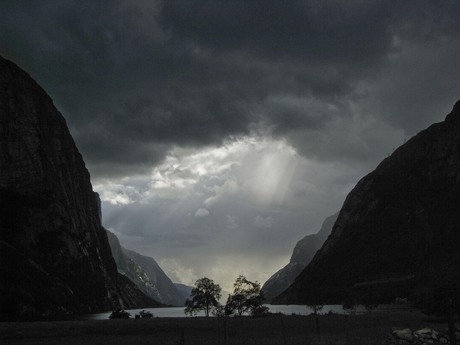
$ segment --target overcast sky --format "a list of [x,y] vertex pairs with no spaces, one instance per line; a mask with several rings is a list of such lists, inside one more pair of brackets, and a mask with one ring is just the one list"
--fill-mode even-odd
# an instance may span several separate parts
[[202,276],[209,276],[228,290],[239,273],[262,283],[272,274],[287,263],[295,243],[305,235],[316,232],[325,218],[339,210],[347,194],[359,180],[407,139],[432,123],[441,121],[460,97],[460,0],[309,1],[265,0],[256,1],[114,0],[109,1],[23,0],[2,0],[0,12],[0,54],[18,64],[45,88],[66,120],[91,174],[93,186],[103,199],[103,224],[117,234],[124,246],[155,258],[173,281],[190,284]]

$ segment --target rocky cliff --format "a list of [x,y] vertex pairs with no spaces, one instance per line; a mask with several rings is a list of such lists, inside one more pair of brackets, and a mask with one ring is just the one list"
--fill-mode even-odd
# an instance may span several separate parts
[[414,137],[398,149],[372,172],[363,178],[347,196],[331,234],[312,261],[287,290],[276,299],[276,303],[303,303],[307,302],[340,303],[348,299],[371,300],[379,302],[392,300],[396,297],[408,297],[419,301],[443,291],[458,291],[460,283],[460,100],[443,122],[434,124]]
[[296,244],[291,257],[289,263],[270,277],[263,285],[262,290],[267,301],[271,301],[275,297],[282,293],[286,289],[295,281],[295,279],[310,262],[313,258],[315,254],[321,247],[329,235],[336,220],[338,215],[338,213],[327,218],[323,223],[320,230],[315,234],[308,235],[303,238]]
[[13,318],[26,314],[92,312],[111,309],[119,306],[128,307],[155,305],[153,301],[140,292],[135,285],[117,272],[105,232],[101,225],[99,201],[91,186],[89,174],[70,134],[65,121],[43,89],[26,73],[9,61],[0,57],[0,275],[0,304],[2,317]]
[[172,282],[153,258],[142,255],[134,251],[129,250],[121,246],[119,241],[114,233],[107,231],[110,246],[119,272],[127,277],[136,284],[138,288],[148,296],[155,300],[167,305],[183,306],[185,301]]

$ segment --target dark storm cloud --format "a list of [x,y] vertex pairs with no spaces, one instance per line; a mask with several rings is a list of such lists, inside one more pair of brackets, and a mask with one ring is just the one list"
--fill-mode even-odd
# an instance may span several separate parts
[[430,124],[441,120],[460,96],[460,25],[460,1],[456,0],[346,0],[265,1],[247,0],[97,0],[2,0],[0,8],[0,54],[14,61],[31,74],[50,95],[67,120],[73,136],[90,170],[95,190],[101,194],[104,225],[116,232],[125,247],[156,258],[171,277],[180,282],[191,283],[201,276],[209,276],[231,289],[234,278],[240,274],[262,282],[287,263],[295,243],[306,234],[316,232],[324,218],[336,212],[355,183],[403,141]]
[[[430,122],[430,112],[435,112],[440,104],[453,103],[459,88],[452,80],[458,80],[459,27],[457,23],[460,12],[458,1],[291,1],[74,1],[4,1],[0,18],[0,52],[28,70],[51,95],[68,120],[76,141],[95,176],[125,175],[127,170],[140,172],[161,161],[172,145],[199,147],[222,142],[227,137],[247,134],[262,127],[286,138],[304,154],[312,154],[311,148],[325,142],[332,124],[340,125],[343,118],[351,119],[350,102],[362,102],[358,110],[369,116],[377,116],[390,125],[409,132],[420,117]],[[315,155],[320,159],[329,159],[344,153],[326,147]],[[428,93],[431,99],[429,108],[421,103]],[[357,145],[344,139],[337,142],[353,147]],[[360,85],[370,86],[363,95]],[[365,153],[356,156],[366,159]]]
[[196,2],[170,1],[165,2],[161,18],[162,22],[175,40],[191,40],[217,51],[225,51],[230,52],[239,51],[245,54],[254,54],[262,59],[301,60],[308,59],[309,63],[316,63],[322,65],[326,63],[365,63],[380,57],[390,40],[386,32],[386,28],[391,12],[386,2],[369,1],[365,2],[296,1],[295,1],[244,1],[204,1]]

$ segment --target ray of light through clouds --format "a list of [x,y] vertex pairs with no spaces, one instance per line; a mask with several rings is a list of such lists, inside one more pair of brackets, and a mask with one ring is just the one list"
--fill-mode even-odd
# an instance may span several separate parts
[[173,280],[189,284],[205,274],[228,288],[239,273],[261,282],[287,263],[295,243],[304,236],[318,230],[324,218],[336,212],[355,183],[407,139],[432,123],[441,121],[460,96],[460,25],[460,1],[390,0],[348,1],[325,0],[207,1],[158,0],[126,1],[3,0],[0,15],[0,53],[29,72],[50,95],[65,118],[90,172],[94,188],[101,194],[104,225],[115,232],[124,246],[155,258]]
[[[335,164],[310,161],[297,154],[296,150],[283,140],[257,137],[245,137],[237,140],[230,140],[222,146],[196,150],[173,149],[161,165],[156,166],[149,175],[135,178],[128,177],[113,181],[100,180],[93,188],[100,193],[103,204],[103,223],[116,233],[127,247],[158,258],[162,266],[174,280],[189,284],[202,275],[211,274],[229,290],[234,277],[243,273],[262,282],[287,261],[290,251],[297,240],[305,234],[305,226],[312,217],[319,219],[339,207],[357,177],[350,171],[348,176],[335,173]],[[337,190],[327,195],[325,185],[347,178],[351,181],[344,186],[337,182]],[[206,260],[202,259],[206,252]],[[264,245],[259,243],[262,238]]]

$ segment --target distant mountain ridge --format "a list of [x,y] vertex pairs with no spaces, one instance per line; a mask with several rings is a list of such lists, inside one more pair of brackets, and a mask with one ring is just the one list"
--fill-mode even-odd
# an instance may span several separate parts
[[127,278],[117,273],[117,269],[111,253],[106,234],[101,224],[99,197],[93,192],[88,171],[67,127],[66,122],[44,90],[25,72],[8,60],[0,57],[0,286],[0,319],[13,320],[47,314],[60,314],[104,311],[120,307],[128,308],[154,306],[159,304],[146,296]]
[[360,180],[347,197],[330,236],[311,262],[288,289],[275,299],[275,303],[305,303],[309,302],[338,303],[351,299],[378,301],[390,301],[397,297],[408,297],[422,303],[437,291],[452,287],[460,287],[460,100],[443,122],[437,123],[422,131],[399,148],[389,157],[382,161],[375,170]]
[[126,276],[137,285],[140,290],[153,299],[167,305],[179,306],[183,306],[185,300],[170,279],[164,272],[154,259],[150,257],[142,255],[134,251],[127,249],[120,245],[119,239],[114,234],[106,229],[110,246],[119,272]]
[[289,263],[274,274],[263,284],[262,291],[267,301],[271,301],[275,297],[282,293],[286,289],[295,281],[295,279],[310,262],[316,253],[321,247],[329,235],[338,216],[338,213],[337,213],[325,219],[318,233],[307,235],[297,242],[290,259]]
[[189,298],[190,298],[191,292],[194,287],[195,286],[191,286],[179,283],[174,283],[183,300],[184,305],[185,304],[185,300]]

